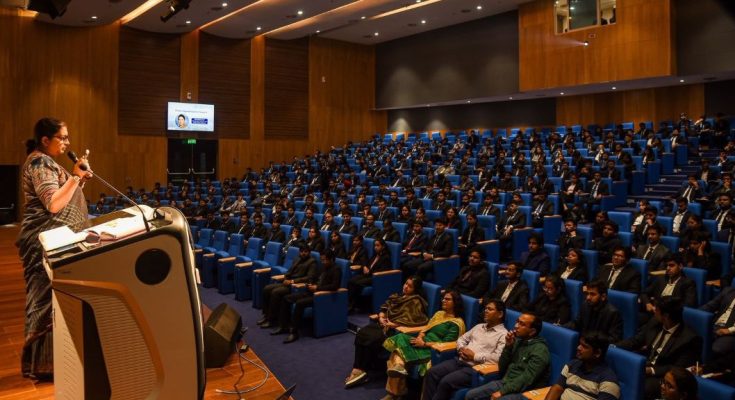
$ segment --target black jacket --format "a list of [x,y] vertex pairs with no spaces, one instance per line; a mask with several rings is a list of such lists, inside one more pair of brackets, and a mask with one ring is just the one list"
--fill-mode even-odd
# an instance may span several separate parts
[[[514,310],[521,311],[525,308],[529,300],[529,289],[525,282],[521,278],[511,291],[505,302],[506,307]],[[491,299],[500,299],[508,286],[509,282],[507,280],[501,282],[485,296],[484,304],[487,304],[487,301]]]
[[655,372],[655,376],[661,377],[673,367],[681,367],[685,368],[693,365],[698,361],[701,354],[702,344],[702,338],[697,335],[682,322],[673,333],[658,356],[655,365],[650,365],[653,350],[654,343],[662,329],[662,324],[653,318],[649,323],[642,327],[640,331],[633,337],[617,343],[617,346],[627,350],[638,352],[647,357],[647,367],[653,367]]
[[350,221],[350,223],[348,224],[344,222],[335,229],[340,233],[344,233],[354,235],[357,233],[357,228],[354,222]]
[[[714,321],[716,322],[719,317],[727,310],[735,297],[735,288],[731,287],[726,287],[715,298],[699,308],[702,310],[714,313]],[[725,324],[726,328],[735,325],[735,312],[732,312]]]
[[[369,276],[377,272],[392,270],[391,260],[390,253],[387,249],[380,254],[375,253],[371,259],[365,264],[363,265],[369,267]],[[360,270],[359,274],[363,274],[362,268]]]
[[350,265],[366,265],[368,261],[367,253],[364,247],[360,246],[362,247],[356,248],[353,247],[347,256],[347,258],[350,262]]
[[441,234],[436,233],[428,242],[425,252],[431,254],[435,257],[448,257],[452,255],[453,249],[453,239],[451,234],[445,231]]
[[309,255],[303,259],[299,258],[294,261],[291,267],[285,274],[285,279],[292,280],[296,283],[311,283],[315,282],[318,275],[317,262],[311,255]]
[[475,298],[479,298],[486,293],[489,287],[489,273],[483,262],[478,268],[473,268],[469,265],[462,267],[457,276],[448,286],[448,289],[453,289],[458,291],[462,294]]
[[566,297],[561,293],[553,300],[549,299],[545,293],[540,293],[534,301],[527,305],[526,310],[532,312],[539,317],[545,322],[562,325],[569,323],[571,316],[571,311],[570,304]]
[[[687,307],[697,307],[697,293],[694,281],[682,275],[676,283],[671,295],[682,299],[683,305]],[[661,297],[661,294],[665,288],[668,281],[668,276],[660,276],[651,282],[644,292],[640,295],[640,302],[644,305],[648,303],[652,303],[653,300]]]
[[577,331],[583,335],[587,332],[597,331],[606,333],[610,338],[611,344],[622,339],[623,331],[623,322],[619,311],[609,303],[605,303],[602,307],[597,308],[593,308],[585,302],[583,302],[577,319],[566,326]]
[[[627,264],[620,272],[617,278],[609,289],[628,292],[638,294],[641,292],[641,275],[635,268]],[[612,272],[612,263],[600,266],[597,277],[607,282],[608,282]]]

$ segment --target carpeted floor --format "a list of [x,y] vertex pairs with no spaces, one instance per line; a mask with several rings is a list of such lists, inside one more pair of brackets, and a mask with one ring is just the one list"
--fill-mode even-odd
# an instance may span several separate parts
[[[253,309],[251,301],[240,302],[235,300],[233,295],[220,295],[215,288],[205,289],[200,287],[202,301],[212,309],[223,302],[227,303],[238,311],[242,317],[244,326],[250,327],[244,337],[246,341],[285,387],[297,384],[293,397],[299,400],[335,399],[355,400],[364,399],[377,400],[384,396],[385,375],[380,370],[373,374],[374,378],[364,385],[347,390],[344,387],[344,380],[352,368],[354,334],[349,332],[317,339],[312,337],[308,328],[302,328],[299,341],[286,345],[282,344],[285,335],[273,336],[269,335],[270,331],[259,328],[255,323],[260,317],[260,310]],[[350,322],[358,326],[366,325],[368,320],[366,315],[350,316]]]

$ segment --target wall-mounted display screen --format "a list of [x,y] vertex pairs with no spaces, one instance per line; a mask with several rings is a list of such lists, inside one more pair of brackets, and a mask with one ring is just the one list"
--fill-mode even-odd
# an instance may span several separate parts
[[167,125],[168,131],[187,131],[210,132],[214,132],[214,105],[208,104],[170,102],[168,102]]

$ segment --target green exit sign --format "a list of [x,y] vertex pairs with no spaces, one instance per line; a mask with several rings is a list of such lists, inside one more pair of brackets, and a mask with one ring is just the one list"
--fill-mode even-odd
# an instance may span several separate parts
[[187,144],[193,145],[197,143],[196,139],[186,139],[185,142]]

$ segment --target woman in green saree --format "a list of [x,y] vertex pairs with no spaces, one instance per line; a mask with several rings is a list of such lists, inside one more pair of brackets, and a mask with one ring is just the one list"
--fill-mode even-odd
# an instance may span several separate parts
[[404,333],[400,333],[385,340],[383,347],[392,353],[386,365],[388,377],[386,385],[387,395],[382,400],[391,400],[398,399],[407,393],[406,379],[408,372],[407,367],[417,367],[419,375],[423,376],[430,367],[431,351],[431,344],[436,343],[456,341],[465,331],[465,327],[463,319],[463,303],[460,293],[455,290],[448,290],[442,296],[442,309],[436,312],[426,326],[419,333],[416,337]]

